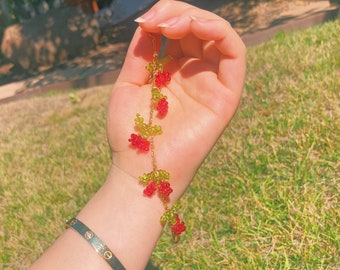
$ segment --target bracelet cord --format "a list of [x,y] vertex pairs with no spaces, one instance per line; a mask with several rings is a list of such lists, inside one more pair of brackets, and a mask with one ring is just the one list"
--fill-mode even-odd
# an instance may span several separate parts
[[173,191],[173,190],[169,182],[170,178],[170,173],[164,170],[158,168],[156,160],[155,151],[154,137],[163,133],[161,126],[152,124],[156,111],[158,118],[162,119],[167,115],[169,107],[166,95],[161,92],[161,88],[165,87],[171,80],[170,72],[164,72],[163,65],[172,59],[170,56],[166,56],[160,59],[158,57],[154,36],[150,34],[154,48],[153,59],[146,67],[146,69],[150,74],[148,83],[151,83],[151,91],[150,110],[147,123],[139,113],[136,114],[135,123],[135,128],[137,132],[130,135],[129,141],[133,147],[139,151],[144,153],[151,152],[152,171],[139,177],[139,181],[145,188],[143,192],[144,196],[151,197],[156,193],[162,202],[164,207],[164,213],[159,220],[164,227],[167,223],[171,227],[172,237],[174,242],[179,242],[180,236],[186,229],[185,223],[181,221],[177,212],[179,208],[179,203],[175,203],[172,207],[169,207],[170,199],[170,195]]

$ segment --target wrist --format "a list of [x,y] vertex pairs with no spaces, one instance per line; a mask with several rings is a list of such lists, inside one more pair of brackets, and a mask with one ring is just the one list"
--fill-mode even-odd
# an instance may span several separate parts
[[[113,165],[105,183],[101,188],[79,214],[78,218],[90,227],[103,241],[108,246],[127,269],[142,269],[146,265],[151,254],[159,238],[163,228],[160,222],[160,218],[164,211],[162,203],[156,197],[152,198],[145,198],[143,195],[143,188],[138,183],[138,179],[132,177],[117,167]],[[130,260],[133,256],[134,260]]]

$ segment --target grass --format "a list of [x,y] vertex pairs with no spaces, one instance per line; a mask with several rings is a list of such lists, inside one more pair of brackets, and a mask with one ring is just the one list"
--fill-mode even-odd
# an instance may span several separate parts
[[[280,32],[270,42],[248,49],[248,74],[240,110],[199,171],[193,184],[182,200],[184,216],[188,231],[179,244],[173,245],[165,231],[151,259],[153,265],[162,269],[339,269],[340,177],[339,171],[340,149],[339,135],[340,131],[340,54],[338,42],[340,38],[340,19],[301,32],[289,33]],[[105,115],[110,86],[24,100],[0,106],[0,269],[25,269],[64,229],[63,221],[76,213],[99,187],[105,178],[110,162],[110,156],[105,135]]]

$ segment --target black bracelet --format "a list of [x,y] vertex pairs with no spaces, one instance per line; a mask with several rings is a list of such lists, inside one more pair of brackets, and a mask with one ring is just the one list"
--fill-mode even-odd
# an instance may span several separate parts
[[75,230],[95,249],[97,253],[101,255],[102,258],[110,265],[112,269],[117,270],[125,270],[124,266],[123,266],[110,249],[97,237],[95,233],[79,220],[75,218],[72,218],[66,222],[67,227],[71,227]]

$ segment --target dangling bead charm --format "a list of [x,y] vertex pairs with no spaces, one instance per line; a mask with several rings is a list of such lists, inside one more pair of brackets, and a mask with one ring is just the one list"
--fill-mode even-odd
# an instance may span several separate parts
[[143,192],[145,196],[150,197],[152,197],[156,191],[157,190],[157,186],[155,182],[152,182],[148,184],[144,190],[144,192]]
[[172,233],[176,233],[174,234],[179,235],[183,233],[186,229],[185,223],[180,220],[178,216],[178,214],[176,214],[174,215],[176,222],[175,224],[171,226]]
[[170,73],[168,72],[160,72],[160,71],[155,74],[155,85],[159,88],[160,88],[167,85],[171,80]]
[[139,135],[135,134],[131,134],[129,141],[133,147],[135,147],[142,151],[148,152],[150,148],[150,142]]
[[163,117],[167,114],[168,110],[168,103],[166,99],[167,98],[163,98],[158,101],[156,109],[157,109],[158,113],[161,117]]

